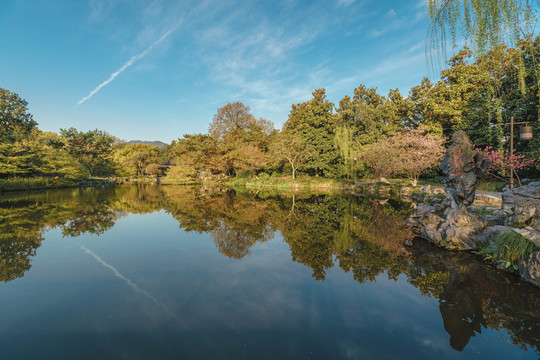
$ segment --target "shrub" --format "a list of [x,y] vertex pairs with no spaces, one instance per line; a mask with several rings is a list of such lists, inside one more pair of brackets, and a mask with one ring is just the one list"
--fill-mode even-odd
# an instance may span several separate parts
[[524,260],[531,254],[540,250],[535,244],[523,236],[513,231],[508,231],[499,234],[495,240],[495,246],[497,250],[498,257],[502,260],[510,261],[512,264],[517,265],[519,261]]
[[244,179],[250,177],[253,173],[253,171],[251,170],[241,170],[236,173],[236,177],[239,178]]
[[493,214],[493,210],[489,210],[483,207],[475,214],[480,216],[487,215],[491,215]]

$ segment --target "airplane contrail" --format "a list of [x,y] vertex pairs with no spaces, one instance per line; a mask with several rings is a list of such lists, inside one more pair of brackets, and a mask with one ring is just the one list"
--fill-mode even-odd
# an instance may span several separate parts
[[178,319],[178,316],[167,307],[158,300],[152,295],[146,291],[138,287],[138,285],[134,283],[129,279],[123,275],[115,268],[111,265],[107,263],[91,250],[81,245],[81,249],[82,249],[88,254],[95,258],[98,262],[107,268],[113,271],[114,275],[119,278],[123,280],[134,290],[138,293],[142,294],[164,310],[166,312],[170,315]]
[[133,56],[121,67],[115,72],[110,75],[108,79],[100,84],[86,96],[81,99],[77,102],[77,107],[83,103],[88,100],[100,90],[105,86],[111,82],[120,74],[129,67],[136,61],[142,58],[148,54],[155,46],[159,44],[167,38],[173,31],[177,29],[181,22],[179,22],[174,26],[166,32],[149,46],[145,50],[139,54]]

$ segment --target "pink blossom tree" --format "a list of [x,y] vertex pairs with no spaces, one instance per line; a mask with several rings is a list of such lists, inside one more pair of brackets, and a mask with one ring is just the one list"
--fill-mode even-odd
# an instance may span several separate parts
[[382,138],[375,143],[368,145],[363,152],[363,158],[368,162],[374,175],[381,177],[388,176],[404,175],[410,179],[412,185],[416,187],[419,176],[426,170],[434,167],[439,164],[444,154],[444,138],[428,133],[422,128],[402,131],[393,136]]
[[489,174],[502,180],[507,181],[512,171],[517,175],[519,171],[525,170],[530,166],[534,164],[535,159],[527,158],[523,155],[516,155],[514,150],[512,153],[508,150],[496,150],[489,146],[482,149],[475,146],[475,149],[483,153],[484,157],[488,158],[490,162],[488,170]]

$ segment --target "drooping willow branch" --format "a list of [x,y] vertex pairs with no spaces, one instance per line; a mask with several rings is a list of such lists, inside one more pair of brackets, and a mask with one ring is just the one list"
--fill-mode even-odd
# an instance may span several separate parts
[[426,44],[426,49],[432,61],[434,52],[438,61],[445,57],[447,44],[447,36],[451,37],[453,47],[464,45],[470,45],[474,52],[478,55],[495,46],[503,44],[512,46],[516,45],[520,38],[533,34],[538,20],[537,16],[540,5],[540,0],[426,0],[429,27]]

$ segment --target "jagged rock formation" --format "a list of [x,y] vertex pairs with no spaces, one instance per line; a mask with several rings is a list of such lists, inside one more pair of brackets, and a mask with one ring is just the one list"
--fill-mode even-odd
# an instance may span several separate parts
[[441,165],[441,170],[443,174],[441,180],[445,186],[445,190],[450,197],[451,203],[453,209],[462,208],[473,203],[475,193],[486,170],[489,164],[489,160],[484,158],[482,154],[474,149],[472,143],[464,131],[456,131],[452,137],[452,143],[446,152]]
[[[436,201],[429,204],[422,203],[418,205],[411,215],[405,222],[418,235],[439,246],[454,250],[473,250],[483,246],[494,247],[494,241],[498,234],[507,231],[513,231],[520,234],[540,248],[540,182],[506,191],[502,196],[502,204],[500,209],[487,207],[479,208],[470,206],[474,200],[475,192],[483,175],[489,163],[479,153],[474,150],[470,141],[464,132],[459,131],[454,134],[452,144],[447,151],[441,166],[444,176],[442,180],[445,185],[448,200],[444,202]],[[519,264],[519,273],[522,278],[540,287],[540,252],[536,252]]]

